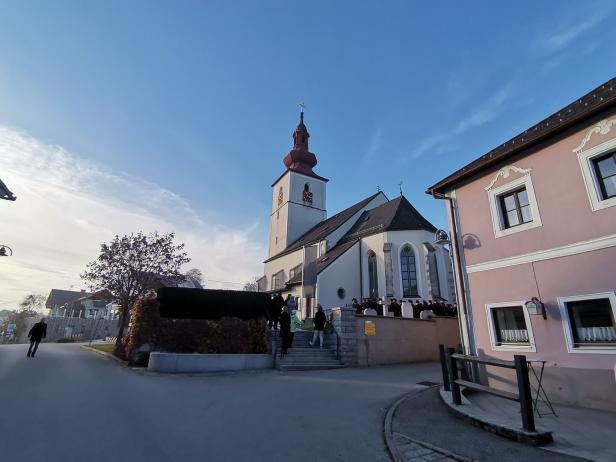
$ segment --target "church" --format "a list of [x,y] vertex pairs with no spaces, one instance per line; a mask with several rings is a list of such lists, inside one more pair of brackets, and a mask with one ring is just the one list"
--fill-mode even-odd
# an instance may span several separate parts
[[419,213],[403,195],[389,200],[381,190],[328,218],[326,208],[326,187],[329,180],[313,172],[318,160],[308,149],[309,135],[302,110],[299,124],[293,134],[293,147],[283,160],[286,169],[272,184],[272,211],[270,219],[269,252],[263,275],[257,282],[259,291],[282,292],[285,297],[290,293],[296,298],[302,318],[312,317],[318,304],[325,309],[351,304],[353,298],[360,300],[367,298],[387,301],[394,296],[399,300],[429,300],[455,302],[452,268],[448,249],[434,243],[435,227]]

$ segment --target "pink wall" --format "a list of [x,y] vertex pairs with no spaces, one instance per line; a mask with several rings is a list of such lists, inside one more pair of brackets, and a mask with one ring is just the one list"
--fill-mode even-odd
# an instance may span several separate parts
[[[461,235],[473,235],[478,239],[480,246],[473,249],[465,249],[466,265],[473,265],[478,263],[560,246],[616,233],[616,208],[614,207],[592,212],[583,180],[577,156],[573,149],[578,147],[587,132],[597,121],[592,122],[577,132],[531,155],[509,163],[518,167],[531,170],[531,176],[543,226],[495,239],[489,208],[488,194],[485,189],[490,183],[499,169],[495,169],[470,183],[455,189],[459,207]],[[616,126],[608,134],[594,134],[584,149],[595,146],[616,137]],[[517,173],[512,173],[507,179],[500,177],[495,186],[497,187],[521,176]],[[609,117],[614,118],[616,112]]]
[[[600,408],[616,410],[616,383],[614,379],[616,349],[602,353],[569,353],[557,299],[563,297],[616,291],[616,246],[583,253],[499,268],[467,273],[477,352],[482,355],[511,360],[514,354],[524,354],[530,359],[547,360],[545,383],[549,395],[558,401]],[[598,120],[592,120],[583,128],[526,157],[507,163],[522,169],[529,169],[541,220],[541,226],[496,238],[486,188],[492,182],[502,165],[455,190],[459,212],[459,232],[463,241],[470,238],[476,245],[463,248],[465,265],[474,265],[581,242],[616,234],[616,206],[596,211],[592,210],[575,150]],[[530,316],[536,351],[495,351],[491,344],[486,304],[529,300],[533,296],[540,297],[546,306],[548,320],[536,315]],[[616,124],[607,134],[594,133],[584,150],[616,138]],[[497,371],[486,376],[492,386],[508,383]],[[493,187],[495,188],[521,177],[521,173],[511,172],[508,178],[499,177]],[[616,112],[602,118],[615,119]]]
[[[511,359],[514,352],[492,351],[490,340],[486,304],[493,303],[526,300],[538,295],[537,290],[538,285],[541,298],[546,303],[547,320],[537,315],[530,316],[537,352],[518,352],[532,359],[542,359],[548,361],[548,367],[566,367],[604,369],[609,370],[613,369],[616,358],[616,354],[594,354],[568,353],[563,326],[557,301],[558,297],[614,291],[616,268],[616,247],[534,263],[537,285],[536,286],[531,263],[469,274],[470,284],[477,348],[484,351],[487,355],[504,359]],[[592,273],[592,278],[582,277]],[[602,271],[595,271],[598,266]]]

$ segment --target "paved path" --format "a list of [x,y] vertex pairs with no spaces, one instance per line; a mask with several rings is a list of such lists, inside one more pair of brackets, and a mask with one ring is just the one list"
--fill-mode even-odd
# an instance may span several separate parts
[[441,368],[433,363],[380,368],[284,373],[274,371],[211,376],[179,376],[149,375],[131,370],[74,344],[41,344],[36,358],[26,358],[26,345],[0,345],[0,433],[3,442],[1,459],[13,462],[44,460],[48,462],[140,461],[157,462],[206,460],[210,462],[223,461],[388,461],[382,430],[385,411],[397,398],[414,389],[423,389],[416,382],[438,380]]
[[[401,460],[411,462],[466,460],[480,461],[517,462],[521,461],[528,462],[536,461],[547,462],[571,462],[584,460],[578,458],[552,452],[512,441],[473,426],[467,422],[450,414],[439,398],[438,387],[420,391],[402,402],[396,409],[392,419],[392,430],[397,449],[401,456]],[[458,457],[450,457],[437,450],[443,448]],[[418,445],[415,441],[421,441],[425,445]],[[430,448],[437,448],[436,452]]]

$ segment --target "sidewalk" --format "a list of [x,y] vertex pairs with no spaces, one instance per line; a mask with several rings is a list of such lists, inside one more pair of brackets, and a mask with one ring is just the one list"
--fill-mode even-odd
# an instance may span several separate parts
[[391,428],[393,435],[395,457],[397,461],[411,462],[436,461],[462,461],[469,460],[480,461],[517,462],[521,461],[530,462],[534,461],[551,462],[571,462],[585,460],[570,456],[551,452],[544,449],[518,443],[480,429],[450,414],[440,397],[438,387],[432,387],[411,395],[406,399],[399,403],[392,416]]
[[[535,423],[538,430],[552,431],[554,440],[553,444],[547,445],[545,449],[597,461],[616,462],[616,413],[585,408],[554,404],[557,417],[549,413],[545,405],[539,407],[542,417],[535,416]],[[521,420],[518,403],[506,400],[484,393],[476,393],[466,396],[473,406],[490,417],[504,421],[516,426],[521,426]]]

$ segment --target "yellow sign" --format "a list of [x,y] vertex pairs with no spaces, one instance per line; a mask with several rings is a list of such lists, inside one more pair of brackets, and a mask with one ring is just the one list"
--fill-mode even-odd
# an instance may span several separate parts
[[376,325],[371,321],[365,321],[364,328],[364,334],[368,336],[372,336],[376,335]]

